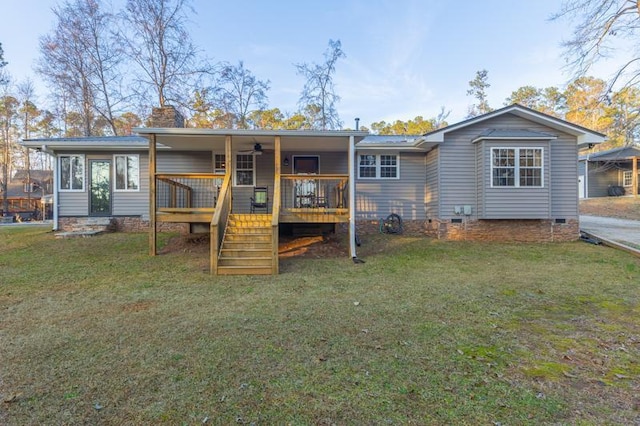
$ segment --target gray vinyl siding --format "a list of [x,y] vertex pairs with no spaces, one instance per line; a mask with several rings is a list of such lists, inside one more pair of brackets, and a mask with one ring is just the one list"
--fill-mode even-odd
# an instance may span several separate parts
[[578,219],[578,188],[577,183],[578,169],[577,165],[578,151],[575,137],[559,132],[555,132],[557,139],[550,142],[549,157],[550,155],[550,168],[551,210],[551,218]]
[[[112,198],[112,216],[141,216],[148,220],[149,206],[148,194],[149,188],[148,161],[148,152],[123,152],[86,152],[81,154],[85,156],[84,173],[84,190],[76,192],[58,191],[58,214],[62,217],[69,216],[80,217],[89,215],[89,164],[91,160],[111,160]],[[114,155],[139,155],[139,181],[140,191],[120,192],[114,190],[113,180],[114,170]],[[73,155],[79,153],[64,153],[63,155]]]
[[[510,114],[506,114],[483,122],[465,127],[446,135],[444,143],[440,145],[440,218],[445,219],[455,218],[454,207],[468,205],[473,206],[471,219],[503,219],[548,218],[557,214],[567,218],[577,215],[577,154],[575,138],[544,126]],[[491,179],[490,148],[499,145],[513,147],[532,146],[544,147],[544,188],[491,188]],[[557,135],[559,139],[550,141],[481,141],[474,144],[470,142],[488,129],[525,129]]]
[[85,190],[81,192],[59,192],[58,197],[58,212],[59,216],[88,216],[88,193],[86,187]]
[[[381,219],[392,213],[396,213],[406,220],[416,220],[425,219],[425,195],[426,191],[425,176],[425,162],[424,153],[399,153],[399,171],[400,179],[356,179],[356,217],[360,219]],[[355,176],[357,176],[357,164],[355,164]],[[376,150],[376,154],[382,153]]]
[[323,152],[318,154],[306,152],[284,151],[280,154],[283,160],[287,156],[290,160],[290,164],[288,167],[283,165],[281,167],[281,174],[289,174],[293,173],[293,156],[312,156],[319,155],[319,165],[321,174],[348,174],[348,151],[338,152]]
[[[456,218],[454,211],[455,206],[469,205],[477,206],[476,165],[476,146],[470,142],[487,128],[492,126],[482,126],[478,125],[466,127],[446,135],[444,142],[440,146],[440,156],[439,160],[440,184],[439,190],[440,198],[440,219],[446,219]],[[472,217],[477,218],[477,209],[473,208]]]
[[117,216],[141,216],[147,221],[149,217],[149,176],[148,153],[139,153],[139,170],[140,174],[139,181],[139,190],[126,192],[114,191],[112,195],[113,204],[112,205],[112,215]]
[[[550,217],[550,180],[549,175],[550,154],[549,141],[496,141],[488,140],[483,144],[482,153],[482,196],[478,198],[483,201],[479,204],[479,218],[484,219],[546,219]],[[543,148],[543,187],[492,187],[492,173],[491,169],[492,149],[501,147],[516,148]]]
[[[317,155],[319,159],[320,174],[348,174],[348,156],[347,152],[323,152],[318,154],[307,152],[283,151],[281,154],[281,159],[288,157],[290,162],[289,166],[281,165],[281,174],[289,174],[293,173],[293,155],[313,156]],[[274,153],[268,151],[256,157],[255,165],[256,171],[256,186],[264,186],[268,187],[269,201],[269,213],[272,209],[275,168],[275,160]],[[250,210],[250,199],[253,194],[253,187],[241,186],[233,186],[233,209],[234,213],[248,213]]]
[[157,173],[213,173],[213,154],[209,151],[179,152],[157,151],[156,170]]
[[426,177],[425,200],[425,212],[426,218],[435,218],[439,217],[439,149],[437,147],[426,154]]
[[590,162],[587,166],[588,170],[588,198],[599,197],[604,197],[608,196],[608,190],[610,185],[619,185],[619,173],[617,168],[605,166],[605,163],[594,162]]
[[[268,187],[269,207],[269,213],[272,209],[275,166],[274,163],[275,160],[273,152],[264,152],[263,154],[255,157],[254,165],[255,171],[255,186],[263,186]],[[233,186],[232,190],[233,196],[233,213],[246,213],[250,212],[250,199],[253,195],[253,186]],[[235,162],[235,154],[234,159]]]
[[484,217],[486,213],[485,198],[485,180],[484,175],[486,171],[485,160],[486,155],[484,154],[487,149],[486,145],[486,141],[483,140],[475,144],[475,152],[476,160],[475,164],[476,190],[476,203],[472,205],[472,213],[477,217]]

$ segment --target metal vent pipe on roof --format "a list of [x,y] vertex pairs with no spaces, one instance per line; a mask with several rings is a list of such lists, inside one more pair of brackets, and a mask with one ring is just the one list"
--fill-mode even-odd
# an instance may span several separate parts
[[359,129],[359,124],[360,118],[355,118],[355,130],[358,131]]

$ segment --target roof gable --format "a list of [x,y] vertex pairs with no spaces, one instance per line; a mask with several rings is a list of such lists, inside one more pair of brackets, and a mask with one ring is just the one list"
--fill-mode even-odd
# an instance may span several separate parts
[[426,143],[439,143],[443,142],[446,134],[469,126],[481,123],[492,118],[507,114],[511,114],[541,125],[576,136],[578,145],[584,145],[601,143],[606,140],[606,136],[600,133],[555,117],[540,112],[517,104],[512,105],[475,117],[460,122],[425,134],[422,139]]

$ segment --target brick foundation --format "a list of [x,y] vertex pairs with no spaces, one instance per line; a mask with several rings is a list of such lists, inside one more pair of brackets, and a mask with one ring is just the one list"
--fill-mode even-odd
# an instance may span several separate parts
[[[434,220],[409,220],[403,221],[403,234],[413,236],[425,236],[444,240],[461,241],[493,241],[516,242],[553,242],[572,241],[579,238],[579,225],[578,220],[568,220],[564,223],[557,223],[553,220],[482,220],[464,221],[460,223],[452,223],[448,220]],[[362,235],[380,232],[379,220],[358,220],[356,227],[356,232]]]
[[[120,232],[148,232],[150,224],[148,220],[144,220],[140,217],[133,216],[131,217],[126,217],[114,217],[110,219],[111,224],[109,230]],[[59,217],[58,222],[58,231],[71,231],[88,222],[92,218],[86,217]],[[178,223],[168,223],[162,222],[158,224],[158,232],[179,232],[185,234],[189,233],[189,228],[188,224]]]
[[[579,220],[568,220],[564,223],[557,223],[553,220],[486,220],[464,221],[460,223],[451,223],[451,221],[434,219],[432,220],[403,220],[403,235],[429,237],[445,240],[460,241],[493,241],[516,242],[555,242],[572,241],[579,238]],[[149,232],[149,221],[138,217],[113,217],[111,221],[111,230],[121,232]],[[357,220],[356,225],[356,232],[361,235],[380,233],[380,225],[378,220]],[[85,217],[59,217],[59,231],[69,231],[91,218]],[[178,223],[158,223],[158,232],[179,232],[183,234],[189,234],[189,225]],[[336,226],[336,233],[348,233],[348,224],[339,222]]]

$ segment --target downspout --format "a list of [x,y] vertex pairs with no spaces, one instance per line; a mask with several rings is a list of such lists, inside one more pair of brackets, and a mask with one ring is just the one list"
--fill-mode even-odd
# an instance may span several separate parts
[[589,199],[589,195],[588,190],[589,192],[588,177],[589,173],[588,170],[589,158],[590,154],[587,154],[587,156],[585,162],[585,170],[584,187],[585,185],[584,191],[585,199]]
[[352,260],[356,263],[361,263],[362,261],[357,258],[356,247],[355,209],[355,175],[354,171],[355,167],[355,140],[353,134],[349,138],[348,168],[349,166],[349,239],[350,253]]

